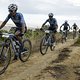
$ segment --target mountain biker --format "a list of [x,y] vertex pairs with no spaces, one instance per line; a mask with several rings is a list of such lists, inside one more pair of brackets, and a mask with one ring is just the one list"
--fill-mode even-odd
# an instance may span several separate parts
[[[62,31],[61,29],[63,26],[63,31],[69,31],[70,29],[70,25],[69,25],[67,20],[65,20],[65,21],[60,27],[60,31]],[[66,39],[67,37],[67,32],[66,34]]]
[[73,24],[71,29],[75,30],[76,32],[78,29],[78,27],[76,23]]
[[[53,41],[56,41],[56,36],[55,35],[57,31],[58,26],[57,21],[55,18],[52,17],[54,16],[53,13],[49,13],[49,15],[48,13],[49,19],[48,19],[42,24],[41,31],[43,29],[44,25],[48,22],[50,25],[48,29],[49,30],[53,31],[53,36],[55,40]],[[55,42],[54,45],[55,47]]]
[[[0,29],[2,29],[8,21],[10,19],[13,21],[16,26],[16,28],[15,35],[18,40],[21,44],[21,47],[23,46],[21,38],[21,36],[25,35],[24,34],[26,30],[27,32],[26,22],[25,24],[24,18],[22,14],[17,12],[18,8],[19,7],[15,4],[10,4],[8,7],[9,14],[8,15],[2,24],[1,23]],[[14,59],[17,59],[17,55],[15,55]],[[23,48],[21,48],[21,49],[22,49]]]

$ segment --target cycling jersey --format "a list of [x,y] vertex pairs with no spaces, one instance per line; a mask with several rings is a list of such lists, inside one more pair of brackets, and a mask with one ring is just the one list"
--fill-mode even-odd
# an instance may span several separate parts
[[50,25],[49,30],[53,30],[56,29],[57,23],[56,19],[54,18],[50,19],[47,19],[43,25],[45,25],[48,21]]
[[75,29],[77,29],[77,25],[75,23],[73,26],[73,29],[77,30]]
[[64,23],[64,25],[63,23],[61,27],[64,26],[63,30],[68,30],[68,26],[70,30],[70,27],[68,23]]
[[13,19],[12,20],[18,28],[21,28],[23,24],[24,25],[26,26],[26,24],[24,20],[23,15],[20,13],[16,13],[15,17],[14,15],[13,17],[10,13],[5,20],[6,23],[9,19]]

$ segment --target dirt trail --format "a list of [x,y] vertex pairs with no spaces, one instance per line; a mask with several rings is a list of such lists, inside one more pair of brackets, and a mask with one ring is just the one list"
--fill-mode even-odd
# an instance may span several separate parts
[[[47,54],[43,56],[43,55],[40,54],[40,52],[37,52],[35,54],[31,55],[30,59],[26,63],[22,63],[23,62],[18,61],[9,65],[8,69],[6,71],[4,74],[0,75],[0,80],[65,80],[66,77],[66,80],[75,80],[75,79],[68,79],[69,76],[71,76],[69,75],[70,74],[69,69],[73,71],[73,69],[71,64],[73,64],[75,56],[73,54],[75,54],[76,51],[73,52],[72,51],[70,52],[71,54],[70,55],[72,54],[72,57],[70,57],[68,55],[65,55],[65,58],[64,58],[64,54],[62,55],[62,54],[60,55],[60,53],[62,49],[67,47],[67,48],[74,43],[74,40],[71,39],[66,42],[66,43],[63,44],[60,43],[56,45],[56,47],[55,50],[52,52],[48,50]],[[71,72],[72,76],[76,74],[78,74],[76,72],[78,68],[75,68],[79,66],[76,66],[76,64],[74,66],[75,71],[74,72],[75,74],[73,74],[73,72]],[[63,77],[62,76],[60,76],[61,74],[59,73],[65,74],[65,75],[63,75]],[[58,70],[56,70],[58,68],[60,69],[60,72],[58,72]],[[74,48],[75,51],[75,47],[71,48],[70,49],[72,50]],[[53,75],[53,73],[55,74],[54,77],[53,76],[51,76],[51,74]],[[55,67],[51,69],[51,65],[52,67]],[[77,60],[74,61],[77,63]],[[63,56],[62,58],[60,56]],[[76,79],[76,80],[79,80],[79,79]],[[66,52],[69,51],[67,50]],[[62,59],[63,57],[64,59]],[[58,61],[60,61],[59,63]],[[56,78],[55,76],[57,76]],[[59,78],[59,76],[61,77]],[[64,62],[64,61],[66,61]],[[69,66],[67,67],[67,66]],[[54,69],[52,70],[52,69]],[[51,71],[53,71],[51,72]],[[62,71],[64,71],[62,72]],[[66,73],[68,73],[66,74]],[[67,76],[65,77],[65,76]],[[60,78],[62,78],[60,79]],[[80,49],[80,48],[79,48]],[[64,51],[63,51],[64,52]],[[69,58],[68,57],[69,57]],[[79,57],[78,57],[79,58]],[[67,58],[68,58],[68,59]],[[62,59],[62,60],[61,59]],[[57,62],[56,62],[57,61]],[[70,65],[69,64],[70,64]],[[49,68],[50,67],[50,68]],[[48,68],[49,68],[49,69]],[[51,70],[50,69],[51,69]],[[69,74],[68,74],[69,73]]]

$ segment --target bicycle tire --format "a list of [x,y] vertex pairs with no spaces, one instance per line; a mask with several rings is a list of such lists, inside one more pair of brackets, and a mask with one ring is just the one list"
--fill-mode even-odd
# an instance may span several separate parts
[[[5,57],[7,60],[6,60],[7,61],[6,63],[5,66],[3,66],[3,68],[1,69],[1,66],[0,67],[1,70],[0,70],[0,75],[4,73],[6,69],[7,69],[10,63],[10,60],[11,60],[11,51],[10,51],[10,47],[6,45],[6,43],[5,43],[2,45],[2,48],[1,48],[1,55],[0,56],[1,56],[1,60],[0,60],[0,63],[1,65],[4,65],[3,63],[5,62],[3,62]],[[4,54],[6,53],[7,55],[7,57]],[[6,51],[4,52],[4,51]],[[10,51],[10,52],[9,51]],[[2,63],[2,64],[1,63]]]
[[55,48],[54,44],[50,46],[51,51],[53,51]]
[[[31,54],[31,47],[32,49],[31,41],[29,39],[25,39],[23,42],[23,44],[28,46],[27,43],[29,44],[29,47],[25,47],[25,46],[23,47],[27,49],[27,53],[26,51],[27,55],[27,57],[25,53],[23,55],[20,49],[19,56],[19,57],[22,62],[26,62],[29,58]],[[25,57],[25,58],[24,59],[24,57]]]
[[[45,55],[47,52],[49,46],[48,45],[44,45],[46,40],[46,36],[44,36],[41,41],[40,44],[40,53],[43,55]],[[43,52],[43,49],[45,49],[45,52]],[[44,46],[44,48],[41,47]]]
[[53,51],[55,47],[55,43],[54,45],[55,41],[56,43],[55,38],[51,37],[51,41],[50,50]]
[[62,44],[63,43],[67,41],[66,39],[66,35],[64,34],[63,34],[61,40]]
[[74,30],[73,34],[73,38],[74,40],[76,36],[76,32]]

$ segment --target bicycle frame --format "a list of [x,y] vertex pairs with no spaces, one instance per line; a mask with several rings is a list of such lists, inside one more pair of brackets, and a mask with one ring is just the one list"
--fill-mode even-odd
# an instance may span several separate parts
[[[18,58],[19,56],[19,58],[22,62],[26,62],[28,59],[31,53],[31,46],[32,48],[30,40],[28,39],[23,40],[23,44],[27,44],[28,42],[29,47],[24,46],[25,51],[23,53],[21,50],[21,45],[17,39],[16,39],[14,34],[6,33],[0,33],[1,37],[6,38],[4,41],[5,42],[1,44],[1,48],[0,57],[0,64],[1,64],[0,68],[1,66],[0,70],[0,74],[4,73],[10,63],[12,55],[11,57],[11,52],[12,54],[11,49],[12,49],[15,56],[16,54]],[[14,45],[18,45],[19,47],[18,48]],[[5,62],[7,63],[3,65],[3,63]],[[13,43],[14,41],[15,43],[16,44]],[[16,40],[17,40],[17,41],[16,42]],[[26,49],[27,49],[27,50],[26,51]],[[17,53],[18,53],[19,54],[17,54]],[[14,56],[13,55],[13,57],[14,57]],[[3,61],[4,61],[4,62],[3,62]]]
[[[45,34],[40,43],[40,51],[42,55],[45,55],[49,47],[50,47],[51,51],[53,51],[55,47],[54,44],[55,40],[54,42],[53,35],[53,31],[47,30],[43,32],[45,32]],[[53,42],[52,43],[52,41],[53,41]]]
[[67,30],[63,30],[65,31],[62,31],[62,37],[65,38],[67,37]]
[[50,30],[46,30],[46,32],[45,30],[46,36],[48,40],[47,39],[48,42],[49,47],[51,44],[52,39],[53,35],[53,31]]
[[[15,36],[14,34],[3,33],[2,36],[3,37],[4,37],[10,40],[10,43],[14,52],[15,55],[16,53],[17,52],[14,44],[13,41],[20,46],[20,44],[16,41]],[[6,39],[5,42],[6,44]]]

